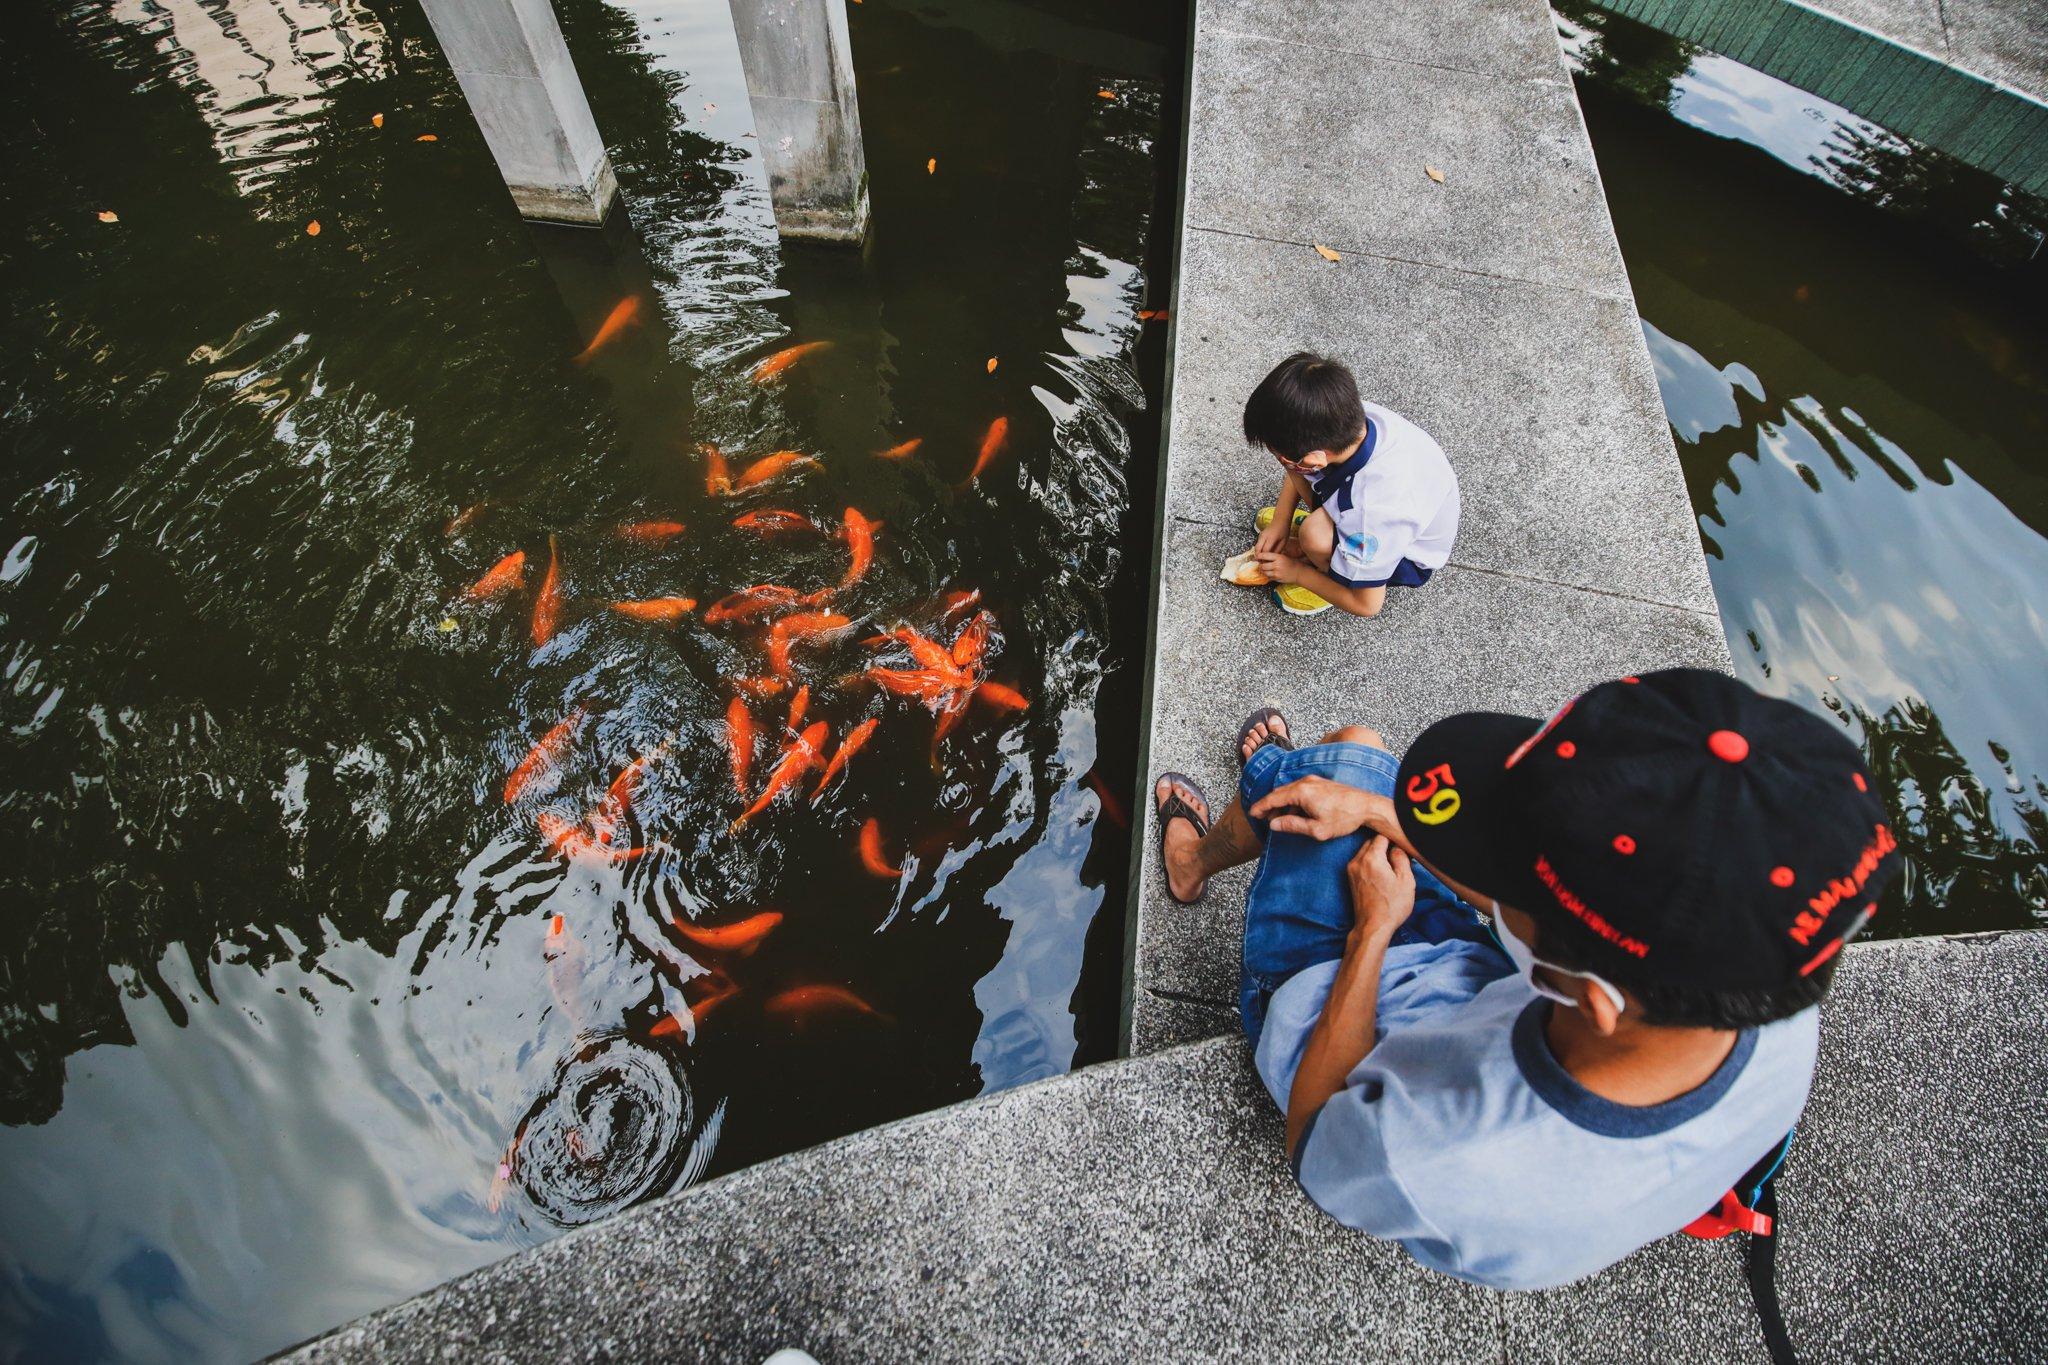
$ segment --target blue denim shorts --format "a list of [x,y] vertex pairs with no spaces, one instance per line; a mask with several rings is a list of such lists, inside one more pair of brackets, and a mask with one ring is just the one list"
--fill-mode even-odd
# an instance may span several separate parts
[[[1341,958],[1353,921],[1346,867],[1370,835],[1367,830],[1323,842],[1304,835],[1272,832],[1264,820],[1248,821],[1264,846],[1246,904],[1240,1010],[1246,1033],[1256,1047],[1269,997],[1290,977],[1315,964]],[[1396,755],[1358,742],[1313,744],[1290,751],[1271,744],[1258,749],[1244,767],[1239,794],[1246,810],[1276,788],[1305,776],[1317,776],[1391,797],[1398,769]],[[1416,896],[1414,912],[1392,941],[1397,944],[1462,938],[1489,944],[1493,941],[1483,918],[1419,863],[1414,865]]]

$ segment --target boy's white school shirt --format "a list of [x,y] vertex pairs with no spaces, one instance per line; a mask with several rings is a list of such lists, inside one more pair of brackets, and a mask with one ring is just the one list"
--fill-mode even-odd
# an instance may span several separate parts
[[1395,578],[1403,558],[1416,568],[1432,572],[1447,562],[1457,535],[1460,505],[1457,477],[1443,451],[1427,432],[1398,413],[1375,403],[1363,404],[1368,433],[1351,459],[1310,479],[1319,507],[1327,510],[1337,531],[1328,573],[1334,580],[1351,587],[1383,586]]

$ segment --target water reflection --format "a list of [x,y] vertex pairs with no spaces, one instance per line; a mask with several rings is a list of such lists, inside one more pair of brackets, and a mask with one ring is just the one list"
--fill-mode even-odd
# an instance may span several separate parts
[[2040,275],[2023,264],[2038,239],[2041,206],[1760,74],[1575,5],[1567,22],[1582,65],[1580,88],[1667,411],[1678,442],[1738,669],[1759,686],[1835,718],[1861,740],[1901,828],[1910,871],[1882,909],[1876,930],[1898,935],[2038,923],[2045,899],[2043,813],[2048,806],[2048,696],[2037,683],[2048,657],[2048,467],[2048,343]]
[[[1045,51],[869,0],[855,21],[876,220],[867,257],[779,250],[728,60],[721,0],[630,7],[566,0],[560,12],[633,212],[609,233],[563,237],[520,225],[412,6],[375,6],[382,46],[332,75],[346,8],[253,98],[178,29],[137,27],[98,1],[28,18],[0,85],[32,195],[1,186],[10,315],[0,560],[0,827],[23,852],[0,877],[24,912],[0,947],[0,1335],[55,1352],[145,1359],[248,1358],[676,1184],[1068,1065],[1114,1030],[1127,833],[1104,809],[1128,809],[1137,651],[1163,337],[1136,317],[1160,273],[1146,224],[1171,193],[1160,82]],[[834,741],[872,720],[876,736],[815,801],[813,779],[740,830],[724,721],[738,681],[771,673],[761,622],[704,624],[701,605],[762,581],[831,596],[848,627],[796,645],[785,690],[752,701],[758,782],[781,751],[794,690]],[[934,614],[969,589],[995,621],[986,675],[1028,699],[1023,712],[976,707],[941,739],[929,710],[856,681],[886,654],[865,642],[902,621],[948,641]],[[708,491],[698,447],[710,442],[744,465],[779,448],[818,463],[730,497]],[[834,342],[770,385],[749,377],[760,356],[810,339]],[[848,507],[882,523],[871,565],[849,584]],[[734,520],[778,507],[821,529],[768,538]],[[569,715],[537,778],[506,799],[507,776]],[[537,644],[534,597],[556,556],[560,609]],[[635,323],[575,363],[622,298],[641,299]],[[473,600],[463,589],[516,553],[520,582]],[[674,622],[615,608],[675,595],[701,604]],[[867,871],[859,840],[872,821],[900,877]],[[1006,418],[1009,450],[970,480],[984,431]],[[1103,21],[1127,30],[1167,25],[1164,9]],[[681,523],[676,535],[621,535],[647,521]],[[227,33],[238,0],[202,10]],[[918,437],[914,459],[874,457]]]

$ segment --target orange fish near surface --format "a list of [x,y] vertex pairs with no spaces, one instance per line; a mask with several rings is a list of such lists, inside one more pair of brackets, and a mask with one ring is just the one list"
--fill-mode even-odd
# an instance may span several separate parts
[[892,866],[883,855],[881,832],[878,819],[871,817],[862,825],[859,837],[859,851],[863,868],[877,877],[891,879],[901,878],[902,873],[900,866]]
[[463,533],[492,507],[490,500],[486,499],[460,511],[445,524],[444,535],[453,538]]
[[866,670],[864,676],[891,694],[932,702],[961,685],[950,669],[944,673],[931,669],[912,670],[876,667]]
[[810,697],[810,687],[805,683],[794,696],[792,700],[786,727],[791,734],[799,733],[806,712]]
[[550,729],[532,748],[529,753],[507,778],[503,794],[504,801],[508,804],[515,802],[525,789],[543,774],[557,768],[570,740],[586,714],[581,707],[577,707],[566,717]]
[[755,815],[768,806],[784,790],[790,787],[811,764],[818,761],[828,735],[828,728],[823,721],[814,722],[789,747],[772,772],[761,797],[729,826],[729,833],[738,831]]
[[764,457],[749,465],[740,475],[734,484],[735,491],[744,491],[797,469],[818,466],[821,462],[809,455],[794,450],[781,450]]
[[637,757],[623,767],[609,786],[606,799],[606,810],[612,818],[622,818],[631,808],[640,781],[656,755],[648,754]]
[[762,509],[741,515],[733,520],[732,527],[764,535],[773,535],[801,531],[817,531],[817,526],[811,519],[799,513],[784,509]]
[[754,382],[763,383],[780,376],[799,360],[829,348],[833,344],[828,341],[816,341],[791,346],[771,354],[756,365],[750,374]]
[[1116,799],[1098,773],[1091,769],[1083,781],[1098,795],[1102,815],[1120,828],[1129,829],[1129,817],[1122,803]]
[[968,477],[959,487],[964,488],[975,483],[998,455],[1006,448],[1009,423],[1007,416],[1000,416],[993,420],[984,436],[976,463]]
[[871,718],[855,726],[844,738],[827,764],[824,772],[811,798],[813,805],[819,800],[833,780],[845,767],[850,759],[867,741],[880,724],[877,719]]
[[719,926],[701,926],[678,917],[672,921],[677,932],[697,946],[716,952],[728,952],[743,955],[750,954],[783,921],[783,914],[767,910],[729,925]]
[[707,443],[699,447],[705,463],[707,493],[712,496],[722,496],[730,494],[733,490],[729,466],[721,450],[715,445]]
[[972,590],[957,590],[947,593],[941,600],[940,623],[943,624],[978,604],[981,596],[979,588]]
[[962,630],[953,643],[950,654],[953,663],[962,668],[968,668],[979,662],[985,652],[994,618],[987,610],[977,613]]
[[703,618],[706,624],[714,624],[766,614],[779,608],[796,604],[801,599],[795,590],[781,585],[765,584],[746,588],[727,596],[706,609]]
[[630,523],[620,526],[616,533],[619,538],[630,542],[646,544],[658,544],[683,533],[686,527],[680,522],[665,520],[649,520]]
[[612,610],[638,620],[659,623],[673,623],[695,609],[696,599],[684,597],[665,597],[653,599],[614,602],[610,604]]
[[892,460],[901,460],[913,455],[923,444],[923,438],[913,438],[881,451],[876,452],[877,457]]
[[736,695],[729,704],[726,717],[727,737],[735,786],[740,795],[744,797],[748,786],[748,777],[754,746],[754,730],[751,715],[743,699]]
[[787,680],[769,676],[734,678],[729,680],[737,694],[757,699],[763,699],[778,695],[787,687]]
[[851,586],[862,578],[872,561],[874,533],[880,524],[869,519],[856,508],[848,507],[844,514],[844,536],[849,546],[851,557],[849,568],[839,586],[843,589]]
[[781,992],[764,1002],[763,1008],[771,1016],[794,1020],[816,1013],[828,1011],[852,1012],[887,1022],[889,1017],[847,989],[835,985],[816,984],[797,987]]
[[789,651],[797,640],[811,639],[837,631],[851,624],[850,619],[843,615],[826,612],[802,612],[780,619],[771,626],[768,635],[767,654],[771,669],[777,676],[787,676],[789,669]]
[[585,363],[600,349],[616,338],[626,327],[636,324],[639,320],[642,303],[640,295],[628,295],[614,306],[588,345],[574,359],[577,364]]
[[526,556],[523,551],[515,551],[503,558],[465,590],[465,597],[474,601],[488,600],[523,585]]
[[558,622],[561,603],[559,588],[559,556],[555,537],[551,534],[549,563],[536,599],[532,621],[532,638],[536,647],[545,645],[554,633]]
[[1020,693],[1002,684],[991,682],[985,682],[975,689],[974,695],[979,699],[1004,710],[1023,711],[1029,706],[1028,700]]

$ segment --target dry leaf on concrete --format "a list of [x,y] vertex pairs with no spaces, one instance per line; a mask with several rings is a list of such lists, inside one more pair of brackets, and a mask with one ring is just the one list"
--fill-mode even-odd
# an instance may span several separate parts
[[1336,262],[1342,259],[1341,254],[1319,243],[1314,243],[1314,250],[1327,261]]
[[1434,182],[1441,184],[1445,182],[1445,174],[1437,168],[1426,164],[1424,169],[1426,174]]

